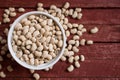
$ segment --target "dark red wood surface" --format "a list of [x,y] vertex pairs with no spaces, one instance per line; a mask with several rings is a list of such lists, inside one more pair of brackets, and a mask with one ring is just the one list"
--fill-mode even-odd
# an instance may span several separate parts
[[[82,14],[83,12],[83,18],[80,20],[76,20],[69,18],[69,21],[74,23],[82,23],[86,27],[88,31],[92,28],[96,26],[99,28],[99,32],[95,34],[92,35],[88,33],[85,33],[81,38],[89,39],[94,40],[95,43],[92,45],[88,46],[81,46],[79,47],[80,51],[78,54],[84,54],[86,59],[85,62],[80,63],[81,65],[82,66],[78,69],[75,69],[73,72],[69,73],[66,70],[66,69],[69,65],[69,63],[67,62],[62,62],[60,61],[56,64],[55,65],[53,69],[48,72],[42,71],[35,71],[38,72],[40,74],[41,78],[41,80],[119,80],[120,78],[120,0],[73,0],[0,0],[0,21],[2,20],[2,16],[3,12],[4,9],[12,6],[17,8],[20,7],[25,7],[26,11],[26,12],[31,11],[36,9],[36,5],[38,2],[42,2],[44,3],[44,7],[47,8],[52,4],[54,4],[60,7],[67,1],[71,3],[71,8],[80,7],[84,8],[83,9]],[[9,59],[5,57],[4,58],[5,62],[0,62],[3,66],[3,69],[7,75],[8,76],[4,79],[0,78],[0,80],[34,80],[28,70],[22,67],[18,64],[15,62],[13,62]],[[4,37],[3,31],[5,27],[9,27],[9,24],[3,24],[1,25],[0,26],[0,35],[2,35]],[[11,73],[7,71],[6,66],[10,64],[13,65],[14,71],[12,72]],[[19,13],[18,12],[17,17],[13,18],[12,19],[11,23],[19,16],[23,14],[24,13]]]

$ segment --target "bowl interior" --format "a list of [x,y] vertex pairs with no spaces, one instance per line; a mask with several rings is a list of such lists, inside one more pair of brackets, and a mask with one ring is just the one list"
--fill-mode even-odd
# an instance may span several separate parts
[[[62,26],[56,18],[49,14],[44,12],[34,11],[30,12],[24,14],[17,18],[11,26],[8,34],[8,48],[11,54],[15,61],[21,65],[22,66],[29,69],[39,70],[47,68],[53,65],[59,60],[63,53],[66,45],[66,39],[64,30]],[[16,57],[16,53],[13,51],[11,41],[12,43],[12,34],[14,30],[15,25],[19,22],[22,20],[20,19],[24,19],[23,18],[28,16],[32,14],[36,15],[40,15],[41,14],[46,16],[52,19],[53,19],[53,20],[58,26],[61,30],[62,31],[63,41],[63,46],[56,57],[48,62],[48,63],[41,64],[37,66],[27,64],[27,63],[22,61],[18,58]]]

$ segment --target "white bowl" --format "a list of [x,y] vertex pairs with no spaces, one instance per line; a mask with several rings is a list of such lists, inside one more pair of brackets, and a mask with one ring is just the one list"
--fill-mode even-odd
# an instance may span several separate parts
[[[64,30],[62,26],[56,18],[49,14],[44,12],[34,11],[30,12],[29,12],[22,15],[15,20],[11,26],[8,34],[8,41],[7,39],[8,43],[8,48],[11,54],[15,61],[21,65],[22,66],[29,69],[38,70],[44,69],[54,65],[57,61],[58,63],[58,61],[61,57],[63,54],[66,44],[66,39]],[[47,63],[41,64],[37,66],[27,64],[27,63],[22,61],[18,58],[17,58],[16,54],[13,50],[11,42],[12,42],[12,34],[14,30],[15,25],[19,22],[22,20],[20,19],[24,19],[22,18],[29,16],[27,15],[32,15],[30,14],[40,15],[41,14],[46,16],[52,19],[54,20],[52,21],[55,21],[57,25],[58,25],[62,32],[63,38],[63,46],[57,56],[53,59]]]

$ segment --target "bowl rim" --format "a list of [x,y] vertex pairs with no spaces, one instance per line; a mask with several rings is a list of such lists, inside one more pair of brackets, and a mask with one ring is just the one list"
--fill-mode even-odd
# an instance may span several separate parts
[[[15,61],[22,66],[29,69],[38,70],[45,69],[52,66],[59,61],[59,60],[63,54],[66,46],[66,38],[64,30],[62,26],[58,20],[53,16],[48,13],[44,12],[36,11],[30,11],[32,12],[28,12],[23,14],[16,19],[10,27],[8,34],[8,38],[7,36],[8,40],[7,38],[8,48],[10,52],[10,53]],[[33,65],[30,65],[25,62],[21,61],[16,55],[16,54],[13,50],[11,42],[12,40],[12,34],[14,30],[15,25],[19,22],[20,22],[20,20],[30,15],[32,15],[33,14],[38,15],[36,14],[41,15],[39,14],[44,15],[52,19],[53,19],[53,20],[58,26],[61,30],[62,31],[63,41],[63,47],[62,47],[60,52],[55,58],[51,60],[47,63],[41,64],[37,66]]]

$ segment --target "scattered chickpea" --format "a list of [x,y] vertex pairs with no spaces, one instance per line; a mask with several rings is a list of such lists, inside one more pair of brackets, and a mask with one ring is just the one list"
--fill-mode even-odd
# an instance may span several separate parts
[[72,17],[73,18],[77,18],[78,14],[77,11],[74,11]]
[[72,65],[71,65],[67,68],[68,72],[72,72],[74,70],[74,66]]
[[17,15],[16,12],[11,12],[10,15],[10,17],[15,17]]
[[89,31],[93,34],[98,32],[99,31],[97,27],[95,27]]
[[43,7],[43,3],[38,3],[37,6],[39,7]]
[[74,45],[72,49],[75,53],[79,52],[79,49],[75,46]]
[[85,39],[81,39],[80,41],[80,45],[84,46],[86,41]]
[[40,79],[40,75],[38,73],[34,73],[33,76],[36,80],[39,80]]
[[77,33],[77,29],[75,28],[74,28],[70,30],[71,34],[76,34]]
[[93,41],[91,40],[87,40],[86,44],[87,43],[89,45],[93,44]]
[[36,71],[31,69],[29,70],[31,74],[32,72],[32,74]]
[[7,70],[10,72],[14,71],[13,70],[12,66],[10,64],[8,67],[7,65]]
[[15,10],[15,8],[13,7],[9,7],[9,11],[11,12],[14,12]]
[[7,17],[3,19],[3,23],[9,23],[10,22],[10,18],[7,18]]
[[73,49],[72,48],[72,45],[70,43],[67,48],[69,50]]
[[8,16],[10,12],[9,9],[5,9],[4,11]]
[[74,59],[73,55],[72,57],[71,55],[68,60],[70,62],[68,63],[73,63]]
[[0,77],[3,78],[7,77],[6,76],[6,75],[2,70],[0,73]]
[[73,38],[73,40],[79,40],[79,36],[78,35],[74,35]]
[[18,8],[18,12],[25,12],[25,9],[23,8]]
[[74,45],[75,44],[75,40],[70,40],[69,39],[68,44]]
[[77,54],[74,58],[75,61],[78,61],[80,58]]
[[10,16],[8,14],[4,13],[3,16],[4,18],[8,18]]
[[80,67],[80,63],[78,61],[74,61],[76,62],[74,63],[76,68],[79,68]]
[[83,10],[80,8],[75,8],[75,11],[80,12]]
[[82,62],[86,60],[85,59],[84,55],[80,55],[80,58]]
[[62,56],[61,59],[61,61],[66,61],[66,57],[64,56]]
[[66,2],[64,6],[65,9],[68,9],[70,7],[70,3],[68,2]]

